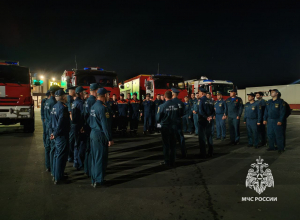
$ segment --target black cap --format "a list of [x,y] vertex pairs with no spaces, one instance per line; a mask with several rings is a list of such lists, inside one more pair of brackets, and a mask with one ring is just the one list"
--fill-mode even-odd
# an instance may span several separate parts
[[255,95],[252,91],[250,94],[246,94],[251,96],[254,97],[255,97]]

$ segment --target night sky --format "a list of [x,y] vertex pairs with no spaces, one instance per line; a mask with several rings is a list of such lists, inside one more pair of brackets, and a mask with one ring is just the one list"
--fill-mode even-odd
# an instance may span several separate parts
[[182,75],[187,79],[199,78],[204,75],[211,79],[225,79],[232,80],[238,87],[286,84],[300,78],[300,9],[299,4],[292,4],[287,1],[260,3],[254,3],[250,1],[240,1],[241,5],[224,3],[201,3],[193,4],[186,1],[110,1],[74,1],[70,4],[60,2],[30,1],[17,2],[6,1],[7,5],[1,3],[0,59],[19,60],[21,65],[30,67],[32,73],[48,73],[49,78],[53,75],[60,76],[65,69],[69,70],[75,67],[74,58],[77,54],[78,69],[88,66],[98,66],[108,70],[113,70],[117,72],[121,81],[139,74],[157,74],[157,63],[160,63],[160,73]]

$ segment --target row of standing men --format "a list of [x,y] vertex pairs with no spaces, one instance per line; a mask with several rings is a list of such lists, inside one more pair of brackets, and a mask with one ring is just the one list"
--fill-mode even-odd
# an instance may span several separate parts
[[[66,94],[58,87],[52,86],[42,104],[42,118],[44,129],[44,138],[46,166],[53,176],[54,183],[57,183],[65,178],[63,171],[66,163],[66,151],[68,162],[74,162],[73,166],[78,170],[83,169],[87,175],[92,176],[92,186],[103,185],[108,154],[106,150],[102,156],[101,165],[92,155],[92,145],[100,144],[103,139],[92,142],[100,135],[95,136],[92,128],[92,124],[99,124],[94,131],[100,130],[102,135],[109,145],[113,145],[112,136],[112,131],[118,128],[124,135],[129,120],[130,122],[130,132],[136,135],[139,119],[144,115],[144,133],[153,129],[161,129],[164,146],[165,163],[172,166],[176,159],[167,159],[170,155],[169,150],[173,149],[171,155],[175,154],[175,147],[174,140],[178,140],[183,158],[187,156],[182,126],[184,130],[191,133],[194,121],[195,134],[199,136],[200,157],[213,156],[213,146],[214,118],[216,121],[217,139],[226,139],[226,128],[225,121],[228,117],[231,144],[239,144],[239,123],[243,108],[243,101],[236,95],[237,91],[232,89],[230,98],[223,100],[221,92],[217,92],[218,99],[214,103],[209,93],[202,87],[196,99],[193,93],[190,101],[187,96],[183,102],[177,98],[179,91],[175,88],[170,92],[164,94],[165,100],[158,96],[154,102],[150,99],[150,95],[146,94],[146,98],[141,104],[134,93],[132,99],[125,100],[123,94],[117,102],[115,94],[110,100],[110,92],[103,89],[99,92],[106,92],[101,104],[105,107],[105,118],[107,129],[105,133],[102,120],[90,120],[97,116],[92,108],[96,102],[98,85],[90,84],[90,96],[84,101],[84,87],[69,87],[69,94],[65,100]],[[258,102],[251,98],[246,105],[244,119],[247,124],[249,146],[253,145],[257,147],[266,143],[265,126],[267,119],[272,121],[274,117],[274,109],[279,110],[276,106],[280,104],[281,115],[284,108],[284,103],[278,99],[273,108],[268,111],[269,104],[262,99],[262,94],[257,93]],[[272,125],[268,129],[268,135],[276,141],[279,151],[283,152],[283,146],[278,134],[278,129]],[[274,144],[271,140],[269,149],[274,150]],[[67,145],[62,154],[61,147]],[[248,97],[254,97],[256,94],[248,94]],[[206,143],[208,147],[208,155],[206,155]],[[167,115],[175,111],[172,117]],[[62,118],[67,121],[60,124]],[[64,138],[59,137],[60,131]],[[93,175],[93,170],[99,173]],[[260,123],[263,117],[264,122]],[[278,90],[273,92],[278,94]],[[170,101],[170,93],[172,104]],[[174,129],[166,129],[171,127]]]

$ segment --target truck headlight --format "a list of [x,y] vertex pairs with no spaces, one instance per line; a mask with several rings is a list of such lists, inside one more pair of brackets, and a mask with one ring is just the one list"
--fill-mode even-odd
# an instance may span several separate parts
[[21,107],[20,112],[29,112],[31,110],[28,108],[22,108]]

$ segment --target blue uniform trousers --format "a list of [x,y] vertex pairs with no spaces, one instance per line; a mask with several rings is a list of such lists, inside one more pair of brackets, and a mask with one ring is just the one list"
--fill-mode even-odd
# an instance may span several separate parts
[[215,129],[214,124],[215,126],[215,121],[213,118],[210,123],[211,123],[211,124],[212,129],[211,127],[212,134],[212,138],[214,135]]
[[74,162],[73,167],[79,169],[83,168],[84,164],[85,155],[86,151],[86,135],[84,133],[80,133],[78,129],[75,141],[74,152]]
[[239,142],[240,136],[240,119],[239,119],[228,117],[228,122],[230,133],[230,138],[231,142]]
[[45,138],[45,164],[47,169],[51,170],[50,155],[51,146],[51,142],[49,132],[49,127],[47,126],[45,126],[46,133]]
[[184,132],[188,132],[186,131],[191,132],[192,130],[192,124],[191,120],[188,115],[184,115],[182,118],[183,130]]
[[152,125],[152,115],[145,114],[144,117],[144,132],[148,131],[146,130],[151,131]]
[[76,124],[71,124],[69,135],[69,151],[68,160],[69,162],[73,162],[74,160],[74,148],[76,140],[76,136],[77,126]]
[[[55,140],[50,140],[50,167],[52,175],[54,175],[54,163],[55,147]],[[51,130],[49,133],[49,138],[52,133],[52,131],[51,129],[48,130]]]
[[136,133],[137,132],[139,120],[137,119],[131,119],[130,124],[130,131]]
[[163,148],[164,160],[167,165],[174,165],[176,156],[176,145],[175,132],[176,132],[174,128],[170,128],[169,126],[162,126],[161,129],[162,140],[163,144]]
[[210,123],[205,119],[198,121],[198,137],[200,150],[200,154],[202,155],[206,155],[206,143],[207,141],[208,149],[208,153],[213,153],[213,144],[212,131],[211,133],[212,128],[212,124]]
[[181,122],[177,122],[175,133],[176,139],[178,140],[182,156],[185,157],[186,155],[185,139],[182,131],[182,124]]
[[55,151],[53,163],[53,167],[54,173],[53,171],[54,179],[57,181],[62,180],[62,179],[64,175],[64,169],[65,171],[66,163],[68,158],[69,146],[69,137],[67,136],[57,136],[54,141],[55,143]]
[[227,121],[222,119],[222,118],[224,114],[216,114],[216,126],[217,138],[221,138],[222,135],[222,138],[226,138],[226,126],[225,121]]
[[198,115],[197,114],[193,114],[193,118],[195,129],[195,133],[197,136],[198,132]]
[[86,137],[86,149],[85,153],[84,168],[84,172],[89,176],[91,176],[91,162],[92,158],[91,154],[90,139],[90,132],[89,132]]
[[266,143],[266,127],[261,121],[261,123],[258,127],[258,133],[259,143],[261,143],[263,145],[267,144]]
[[268,119],[267,126],[267,130],[269,146],[270,149],[275,149],[274,145],[276,140],[276,143],[279,151],[284,149],[284,126],[282,125],[277,125],[278,119]]
[[91,164],[91,179],[93,184],[96,183],[103,183],[107,166],[108,158],[108,142],[103,132],[95,130],[92,130],[91,133],[90,137],[91,141],[91,155],[92,159]]
[[258,133],[257,119],[253,119],[247,118],[246,120],[246,124],[248,136],[248,144],[250,145],[254,145],[254,147],[257,147],[259,142]]
[[43,138],[44,148],[46,146],[46,142],[47,132],[46,125],[44,121],[45,120],[42,120],[43,128]]

